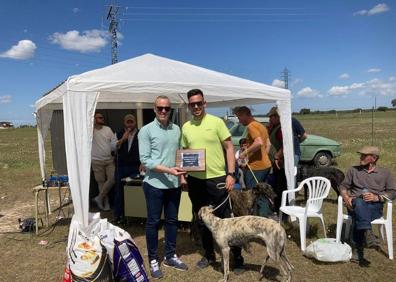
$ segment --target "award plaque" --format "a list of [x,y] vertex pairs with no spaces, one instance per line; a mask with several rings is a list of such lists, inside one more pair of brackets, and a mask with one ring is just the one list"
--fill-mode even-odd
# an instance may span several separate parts
[[177,150],[176,157],[176,166],[182,168],[187,171],[204,171],[206,170],[205,161],[206,163],[205,156],[205,149],[185,149],[181,150]]

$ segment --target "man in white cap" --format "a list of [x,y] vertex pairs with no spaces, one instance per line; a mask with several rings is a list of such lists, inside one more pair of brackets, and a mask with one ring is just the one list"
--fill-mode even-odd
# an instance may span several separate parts
[[135,116],[131,114],[127,114],[124,118],[124,128],[116,133],[117,141],[116,145],[117,149],[116,160],[115,182],[114,205],[114,216],[117,224],[125,224],[124,213],[124,182],[120,180],[127,177],[134,177],[138,176],[141,169],[141,165],[139,157],[138,133],[137,124]]
[[393,199],[396,197],[396,185],[389,169],[379,167],[376,165],[380,155],[380,151],[378,147],[370,146],[365,146],[357,152],[360,154],[360,164],[356,166],[352,166],[348,171],[344,180],[340,186],[340,193],[352,217],[353,225],[353,255],[351,261],[358,263],[361,266],[367,266],[370,262],[364,258],[363,251],[363,247],[366,234],[371,234],[371,221],[381,217],[383,210],[383,203],[386,198]]

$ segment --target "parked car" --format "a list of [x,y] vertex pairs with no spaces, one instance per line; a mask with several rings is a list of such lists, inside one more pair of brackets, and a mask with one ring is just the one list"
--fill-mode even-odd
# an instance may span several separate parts
[[[341,144],[334,140],[328,138],[315,135],[309,133],[307,137],[300,145],[301,153],[301,162],[309,163],[313,163],[316,167],[326,167],[331,165],[335,158],[341,155]],[[247,130],[245,126],[235,121],[228,120],[226,123],[229,128],[232,138],[232,142],[235,149],[239,149],[239,140],[247,135]],[[263,125],[267,126],[267,121],[263,121],[259,120]]]

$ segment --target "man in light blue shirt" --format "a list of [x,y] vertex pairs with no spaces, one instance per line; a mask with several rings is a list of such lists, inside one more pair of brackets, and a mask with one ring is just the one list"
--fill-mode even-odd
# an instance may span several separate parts
[[175,124],[169,121],[171,106],[169,98],[165,96],[158,96],[155,101],[154,111],[156,115],[154,121],[148,124],[141,129],[138,135],[140,160],[146,171],[145,177],[143,183],[143,188],[146,200],[147,211],[146,234],[146,238],[151,275],[155,280],[164,277],[159,265],[158,248],[158,228],[162,211],[164,208],[165,222],[165,257],[163,263],[164,266],[171,267],[181,270],[187,270],[188,268],[177,256],[175,252],[176,246],[178,211],[181,195],[181,191],[179,177],[186,172],[175,166],[176,160],[176,152],[179,147],[180,135],[180,128]]

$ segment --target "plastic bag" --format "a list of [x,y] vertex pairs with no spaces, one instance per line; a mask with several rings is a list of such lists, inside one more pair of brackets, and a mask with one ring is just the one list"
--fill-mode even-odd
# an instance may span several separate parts
[[348,244],[344,243],[337,243],[335,238],[323,238],[317,240],[309,245],[306,249],[305,256],[314,258],[320,261],[329,262],[346,262],[350,260],[352,256],[352,249]]
[[128,232],[108,222],[107,219],[101,219],[99,213],[94,214],[89,213],[89,225],[85,227],[81,226],[74,216],[70,226],[67,251],[72,281],[112,281],[115,277],[115,281],[132,282],[139,281],[137,282],[148,281],[148,277],[144,268],[143,259],[135,243]]

